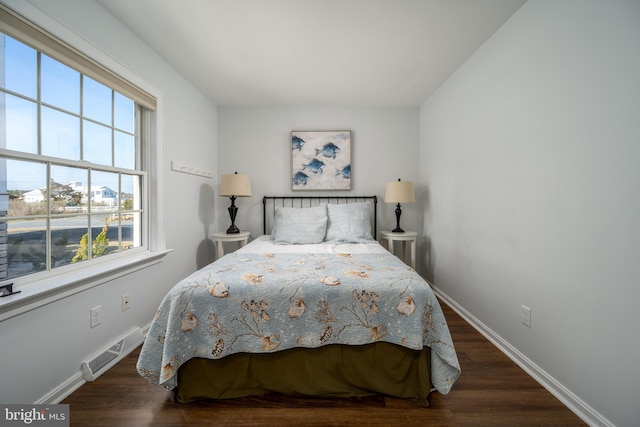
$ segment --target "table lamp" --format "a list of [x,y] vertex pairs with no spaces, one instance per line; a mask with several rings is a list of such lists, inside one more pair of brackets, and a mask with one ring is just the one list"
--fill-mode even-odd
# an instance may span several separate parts
[[391,181],[386,184],[385,195],[384,201],[387,203],[398,203],[395,211],[397,222],[397,226],[392,232],[402,233],[405,231],[400,227],[401,207],[401,203],[411,203],[415,202],[414,186],[412,182],[406,181],[402,181],[399,179],[396,181]]
[[235,224],[235,220],[238,209],[235,205],[235,199],[238,197],[247,197],[252,196],[251,185],[249,176],[235,172],[234,174],[224,174],[221,176],[220,191],[220,196],[230,197],[231,203],[228,209],[231,221],[231,226],[225,231],[229,234],[235,234],[241,232]]

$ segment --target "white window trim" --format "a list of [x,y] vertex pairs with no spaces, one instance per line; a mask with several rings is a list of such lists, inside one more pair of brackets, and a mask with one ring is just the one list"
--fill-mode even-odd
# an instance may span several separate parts
[[106,53],[54,19],[30,4],[21,0],[0,0],[7,6],[52,34],[113,71],[156,98],[156,109],[151,123],[143,123],[144,132],[151,132],[154,142],[153,147],[144,147],[145,160],[149,166],[148,192],[149,198],[147,213],[149,224],[148,249],[128,251],[120,257],[111,256],[103,262],[92,262],[91,266],[58,274],[53,273],[45,279],[39,280],[20,288],[21,292],[15,295],[0,298],[0,321],[7,319],[47,304],[158,263],[170,252],[166,247],[165,225],[163,212],[164,176],[163,172],[164,160],[164,103],[162,91],[142,79]]
[[80,269],[76,271],[50,275],[45,279],[38,280],[20,288],[20,293],[2,298],[0,302],[0,322],[13,317],[80,292],[161,262],[163,257],[172,250],[157,251],[153,252],[144,250],[134,254],[128,254],[114,261],[97,262],[89,269]]

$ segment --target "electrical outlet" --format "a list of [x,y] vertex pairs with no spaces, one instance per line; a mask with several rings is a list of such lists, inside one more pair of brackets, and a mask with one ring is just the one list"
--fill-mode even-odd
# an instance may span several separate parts
[[530,328],[531,328],[531,309],[525,305],[521,305],[521,310],[522,308],[521,315],[521,323]]
[[123,312],[129,309],[130,307],[129,294],[127,293],[125,294],[123,294],[121,300],[121,308]]
[[90,328],[93,328],[101,324],[102,319],[101,314],[101,305],[96,306],[90,309]]

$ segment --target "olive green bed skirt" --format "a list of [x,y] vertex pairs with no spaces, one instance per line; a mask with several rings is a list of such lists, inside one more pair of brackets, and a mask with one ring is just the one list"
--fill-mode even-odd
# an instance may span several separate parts
[[330,345],[318,348],[297,348],[271,353],[256,354],[240,353],[217,359],[194,358],[182,365],[178,373],[178,386],[175,391],[178,401],[187,402],[202,399],[225,399],[274,393],[292,395],[349,397],[380,394],[413,400],[424,407],[428,406],[428,398],[431,388],[429,369],[430,352],[428,348],[418,351],[383,342],[358,346]]

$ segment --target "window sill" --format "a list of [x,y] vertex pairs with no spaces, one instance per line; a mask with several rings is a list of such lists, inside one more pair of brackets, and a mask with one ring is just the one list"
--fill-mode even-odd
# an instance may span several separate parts
[[99,285],[106,282],[142,269],[158,263],[173,250],[163,250],[153,252],[145,251],[125,257],[71,272],[51,276],[18,288],[22,292],[6,297],[0,298],[0,322],[45,305]]

